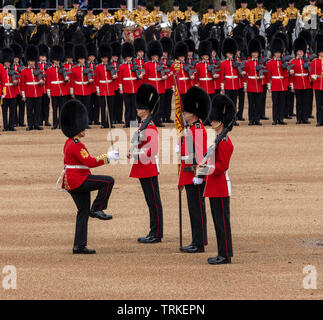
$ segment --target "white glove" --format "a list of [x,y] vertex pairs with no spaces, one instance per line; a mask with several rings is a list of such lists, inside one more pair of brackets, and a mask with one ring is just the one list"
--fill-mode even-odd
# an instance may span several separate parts
[[194,185],[199,185],[203,183],[203,179],[196,177],[194,177],[193,180]]
[[119,152],[117,150],[113,150],[109,152],[108,155],[109,161],[112,160],[119,160]]
[[177,153],[177,155],[180,151],[180,146],[177,144],[175,147],[175,153]]

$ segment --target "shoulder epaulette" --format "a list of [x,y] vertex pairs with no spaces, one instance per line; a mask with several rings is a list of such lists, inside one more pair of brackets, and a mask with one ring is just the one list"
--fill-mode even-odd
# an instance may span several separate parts
[[73,142],[76,144],[80,142],[79,139],[75,138],[73,138]]

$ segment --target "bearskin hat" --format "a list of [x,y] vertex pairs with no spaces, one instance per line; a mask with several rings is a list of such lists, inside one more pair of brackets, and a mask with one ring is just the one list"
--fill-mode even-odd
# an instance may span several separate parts
[[213,99],[212,103],[212,107],[208,118],[210,122],[213,121],[217,121],[222,122],[225,128],[229,128],[231,130],[233,125],[235,121],[236,113],[236,108],[233,102],[229,97],[225,95],[217,94]]
[[221,1],[221,4],[219,5],[223,6],[227,6],[227,2],[225,1]]
[[88,57],[88,55],[86,47],[83,45],[75,45],[74,48],[74,58],[77,62],[80,59],[87,59]]
[[258,52],[260,56],[262,48],[260,42],[255,38],[250,41],[249,40],[248,47],[248,53],[250,57],[253,52]]
[[288,49],[290,49],[289,45],[289,41],[288,36],[284,33],[280,32],[276,34],[275,37],[276,38],[280,38],[283,42],[285,51],[289,51],[287,52],[291,51]]
[[179,2],[175,0],[173,3],[173,6],[179,6]]
[[204,40],[200,42],[198,49],[198,54],[200,57],[204,55],[208,55],[210,58],[212,54],[212,46],[211,42],[207,40]]
[[207,40],[209,40],[210,41],[212,45],[212,51],[216,51],[218,54],[219,48],[219,41],[217,39],[211,38]]
[[227,53],[232,53],[234,55],[236,54],[237,48],[237,44],[235,40],[236,39],[230,38],[226,38],[223,42],[222,48],[222,52],[225,57]]
[[240,37],[236,37],[234,38],[237,44],[237,50],[238,50],[242,53],[240,54],[246,56],[247,54],[247,47],[244,40],[242,40],[244,39]]
[[143,51],[145,54],[146,50],[146,44],[145,40],[141,38],[137,38],[136,40],[135,38],[133,45],[134,43],[135,53],[137,53],[139,51]]
[[73,99],[68,101],[64,104],[60,113],[60,118],[59,122],[60,122],[61,129],[65,136],[72,138],[78,134],[86,129],[88,125],[88,114],[85,106],[78,100]]
[[12,49],[10,48],[3,48],[1,51],[1,58],[3,59],[1,59],[4,64],[4,62],[8,62],[12,63],[14,58],[14,53]]
[[307,46],[308,44],[311,48],[312,44],[312,36],[310,31],[308,30],[303,30],[299,33],[299,37],[298,35],[299,39],[301,37],[305,39],[307,43]]
[[194,54],[196,50],[196,46],[193,40],[192,39],[189,39],[185,40],[185,42],[188,46],[188,51],[190,52],[194,52]]
[[155,87],[151,85],[143,83],[139,88],[136,95],[136,108],[139,109],[149,109],[155,115],[159,108],[159,96],[157,91]]
[[298,50],[302,50],[304,54],[306,53],[307,49],[307,43],[305,39],[303,38],[299,38],[295,39],[293,46],[294,50],[295,57],[296,55],[296,54]]
[[25,60],[28,61],[38,61],[39,54],[38,47],[34,45],[30,45],[26,48],[25,55]]
[[49,50],[48,46],[44,44],[40,44],[38,47],[39,51],[39,56],[46,56],[48,59]]
[[94,55],[93,56],[97,57],[97,48],[95,44],[93,43],[88,43],[87,46],[88,56]]
[[118,42],[116,41],[111,44],[112,56],[117,56],[119,59],[121,55],[121,44]]
[[13,50],[14,54],[14,57],[16,57],[20,59],[22,58],[23,53],[23,49],[19,44],[15,44],[15,43],[13,44],[9,47]]
[[54,45],[51,49],[49,55],[49,59],[52,61],[61,61],[61,63],[64,59],[64,49],[63,47],[58,45]]
[[318,34],[315,39],[316,47],[316,53],[319,54],[321,52],[323,52],[323,34]]
[[163,49],[163,52],[167,52],[169,56],[170,55],[171,55],[173,48],[173,41],[168,37],[164,37],[160,39],[161,44]]
[[209,4],[208,7],[208,9],[214,9],[214,5],[213,4]]
[[129,42],[125,42],[122,46],[122,56],[125,60],[126,57],[134,57],[135,53],[135,50],[133,45]]
[[258,35],[253,39],[257,39],[259,42],[261,46],[261,50],[265,50],[266,46],[266,41],[264,37],[260,35]]
[[203,89],[195,86],[192,86],[187,92],[184,98],[183,104],[183,108],[184,112],[188,112],[194,114],[200,118],[203,122],[207,119],[211,105],[211,102],[209,94]]
[[74,44],[70,42],[68,42],[64,44],[65,59],[68,58],[74,58]]
[[147,49],[147,53],[148,59],[151,59],[152,56],[157,55],[159,58],[162,57],[163,51],[161,43],[157,40],[153,40],[148,43]]
[[272,42],[271,43],[271,51],[273,55],[276,51],[277,52],[283,53],[284,51],[284,43],[282,39],[280,38],[274,38]]
[[98,58],[100,59],[106,57],[108,57],[109,61],[111,59],[112,53],[111,46],[107,44],[101,44],[99,48],[99,54]]
[[186,58],[188,54],[188,48],[187,44],[183,41],[181,41],[176,43],[174,51],[174,58],[177,59],[182,56],[182,57],[184,56]]

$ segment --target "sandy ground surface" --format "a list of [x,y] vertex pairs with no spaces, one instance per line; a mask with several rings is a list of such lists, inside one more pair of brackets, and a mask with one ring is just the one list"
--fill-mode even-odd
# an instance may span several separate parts
[[[213,266],[207,265],[207,257],[216,255],[216,236],[207,201],[209,245],[205,253],[192,255],[179,253],[177,171],[177,165],[161,165],[160,186],[164,212],[164,238],[161,244],[141,245],[136,242],[137,237],[146,235],[148,228],[148,213],[139,182],[128,177],[130,165],[107,166],[95,169],[92,173],[112,175],[116,182],[110,201],[109,212],[113,213],[113,221],[89,220],[89,247],[97,249],[97,254],[90,256],[75,256],[71,255],[76,209],[70,195],[55,190],[55,182],[62,169],[62,150],[65,139],[61,132],[46,128],[44,132],[27,132],[21,127],[14,133],[0,133],[0,229],[0,271],[7,265],[14,265],[17,269],[17,290],[5,290],[0,287],[0,299],[323,299],[323,248],[313,246],[316,240],[323,238],[322,196],[323,184],[323,130],[312,125],[296,126],[293,118],[287,126],[272,126],[270,121],[264,121],[263,127],[247,127],[247,120],[229,134],[235,147],[231,163],[230,175],[233,187],[231,207],[234,256],[232,265]],[[93,156],[106,152],[108,131],[97,128],[88,131],[84,142]],[[307,265],[316,266],[318,277],[316,290],[304,290],[302,269]],[[191,236],[187,208],[184,200],[184,244],[190,243]],[[0,273],[0,281],[5,277]]]

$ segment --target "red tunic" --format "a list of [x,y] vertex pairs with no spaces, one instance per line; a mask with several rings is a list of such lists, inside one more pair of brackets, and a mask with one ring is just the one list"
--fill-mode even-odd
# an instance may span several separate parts
[[274,91],[284,91],[288,90],[288,85],[286,81],[286,78],[288,78],[288,70],[282,68],[282,64],[281,60],[277,60],[274,58],[267,63],[268,75],[268,86],[271,86],[271,90]]
[[[192,125],[190,127],[187,134],[192,138],[188,139],[183,136],[181,147],[181,162],[179,180],[177,185],[181,186],[193,184],[194,171],[190,171],[188,172],[183,170],[183,168],[189,168],[193,165],[199,164],[203,158],[203,157],[207,150],[207,134],[205,128],[201,122],[197,121]],[[192,154],[189,152],[190,148],[192,148],[191,150],[195,151],[195,159],[196,163],[193,163]],[[192,141],[193,146],[188,146],[188,141]]]
[[[24,66],[17,64],[13,64],[13,66],[16,72],[16,74],[20,76],[20,73],[19,68],[24,69]],[[21,81],[21,77],[18,77],[17,79],[19,84],[18,85],[17,87],[18,93],[19,96],[21,93],[21,87],[20,83]]]
[[318,58],[312,61],[310,69],[311,69],[310,73],[312,81],[313,81],[313,89],[316,90],[323,90],[323,66],[322,68],[323,63],[323,59]]
[[159,66],[158,62],[154,62],[150,61],[144,64],[145,73],[143,79],[145,83],[153,85],[155,87],[159,94],[164,94],[165,92],[165,80],[163,80],[160,72],[157,72],[156,68]]
[[130,177],[137,178],[146,178],[153,177],[159,175],[159,171],[156,163],[158,152],[158,130],[152,120],[144,131],[147,139],[138,146],[138,150],[144,153],[139,155],[139,160],[134,160],[130,174]]
[[4,87],[6,91],[6,93],[4,97],[5,99],[9,99],[16,98],[18,94],[18,86],[13,84],[12,77],[13,76],[9,76],[8,73],[9,69],[4,68],[0,68],[0,79],[2,91]]
[[46,70],[46,82],[47,94],[51,96],[65,96],[70,94],[70,88],[69,83],[64,80],[64,77],[62,73],[59,73],[59,66],[54,66],[53,64],[53,66]]
[[291,61],[291,64],[295,64],[292,68],[293,71],[294,69],[294,73],[291,78],[291,84],[294,89],[309,89],[311,86],[310,80],[309,73],[308,69],[304,69],[304,61],[305,60],[296,58]]
[[[74,63],[64,63],[64,66],[68,76],[71,78],[72,69],[74,65]],[[71,82],[70,80],[67,84],[67,85],[69,89],[69,95],[71,91],[70,87],[71,89]]]
[[[178,86],[179,94],[186,94],[188,90],[192,87],[192,82],[189,76],[189,73],[185,71],[184,70],[185,63],[180,63],[180,68],[176,76],[178,81],[177,80]],[[171,69],[174,75],[176,73],[174,65],[174,63],[171,68]]]
[[246,77],[247,92],[252,92],[259,93],[263,92],[263,80],[259,79],[260,75],[259,76],[259,71],[256,71],[256,66],[260,65],[259,64],[258,59],[257,60],[249,59],[249,60],[245,62],[245,67],[244,71],[246,72],[245,79]]
[[239,73],[237,69],[233,67],[233,60],[227,60],[229,59],[226,60],[221,62],[220,67],[220,81],[221,89],[230,90],[238,90],[240,87]]
[[207,176],[205,189],[204,193],[204,197],[214,198],[221,197],[227,197],[231,196],[231,185],[227,171],[228,171],[231,157],[233,150],[233,145],[229,137],[227,137],[221,141],[218,146],[213,157],[210,160],[208,164],[210,166],[214,166],[210,170]]
[[136,93],[138,89],[140,84],[140,80],[137,79],[137,75],[136,72],[135,72],[130,69],[134,66],[133,65],[132,63],[123,63],[119,68],[119,72],[118,77],[119,87],[123,92],[124,93],[128,93],[132,94]]
[[115,94],[115,85],[112,79],[111,72],[106,70],[106,65],[102,63],[98,65],[97,65],[95,69],[95,82],[96,90],[99,96],[114,96]]
[[66,142],[64,146],[64,165],[83,166],[89,167],[84,169],[69,169],[67,168],[63,179],[62,188],[68,190],[72,190],[80,186],[86,179],[91,173],[89,168],[94,168],[103,165],[107,162],[107,158],[103,159],[95,158],[91,156],[83,143],[76,139],[69,138]]
[[77,65],[72,68],[72,73],[70,76],[72,86],[71,89],[71,94],[82,96],[84,96],[92,94],[92,84],[88,82],[88,77],[84,72],[85,66],[84,66]]
[[28,67],[21,71],[21,92],[23,97],[33,98],[37,98],[42,96],[44,91],[44,86],[40,85],[39,82],[39,77],[34,75],[35,68],[30,68]]
[[[167,77],[167,79],[165,81],[165,89],[172,89],[174,85],[173,76],[173,72],[171,69],[170,71],[166,73]],[[167,67],[167,61],[169,60],[164,58],[162,59],[165,69],[169,69],[168,65]]]
[[214,94],[215,92],[215,82],[212,73],[208,70],[208,66],[211,64],[207,61],[208,62],[200,62],[196,65],[196,69],[197,71],[195,75],[195,84],[198,84],[198,86],[205,90],[208,94]]

